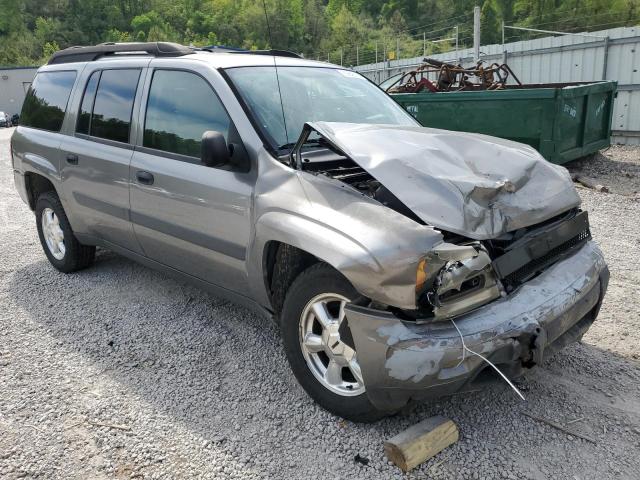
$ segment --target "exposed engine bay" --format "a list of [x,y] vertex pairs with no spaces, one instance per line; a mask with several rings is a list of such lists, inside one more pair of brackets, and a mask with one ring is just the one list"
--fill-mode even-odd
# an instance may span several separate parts
[[395,211],[421,224],[426,224],[418,217],[379,181],[335,147],[320,139],[317,143],[317,147],[310,150],[304,151],[302,169],[315,174],[321,174],[333,179],[338,180],[352,187],[362,194],[374,199]]

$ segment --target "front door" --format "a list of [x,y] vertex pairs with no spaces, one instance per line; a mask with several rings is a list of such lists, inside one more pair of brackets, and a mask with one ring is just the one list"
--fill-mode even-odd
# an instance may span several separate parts
[[223,133],[228,141],[235,130],[227,113],[211,86],[204,78],[192,71],[156,69],[152,74],[144,115],[143,137],[142,146],[137,147],[132,159],[130,172],[131,218],[136,235],[146,256],[180,271],[234,291],[241,292],[246,289],[246,267],[245,261],[251,226],[250,210],[253,188],[252,174],[230,166],[222,168],[207,167],[200,162],[201,137],[204,132],[214,130]]

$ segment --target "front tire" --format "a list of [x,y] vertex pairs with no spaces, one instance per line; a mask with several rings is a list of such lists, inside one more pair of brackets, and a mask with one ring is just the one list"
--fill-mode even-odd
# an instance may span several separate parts
[[321,406],[335,415],[357,422],[372,422],[380,419],[388,414],[376,409],[368,399],[357,359],[356,351],[340,340],[338,328],[344,319],[344,305],[359,296],[348,280],[327,264],[319,263],[308,268],[296,278],[287,293],[281,315],[281,332],[286,354],[292,370],[298,381],[307,393]]
[[48,191],[43,193],[38,197],[35,210],[38,235],[44,251],[51,264],[61,272],[68,273],[85,268],[92,264],[95,256],[95,247],[80,244],[73,232],[59,198],[55,192]]

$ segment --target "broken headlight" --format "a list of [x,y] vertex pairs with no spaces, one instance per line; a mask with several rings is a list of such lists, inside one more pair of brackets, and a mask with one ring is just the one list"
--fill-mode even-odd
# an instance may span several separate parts
[[419,264],[416,280],[416,287],[420,302],[431,307],[434,319],[446,319],[462,314],[481,306],[501,296],[503,289],[495,275],[488,252],[478,241],[467,245],[458,245],[443,243],[433,249]]

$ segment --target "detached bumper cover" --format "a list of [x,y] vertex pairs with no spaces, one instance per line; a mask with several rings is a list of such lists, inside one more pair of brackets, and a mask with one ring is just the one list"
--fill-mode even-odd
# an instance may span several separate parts
[[[524,370],[542,362],[544,358],[581,337],[596,318],[608,284],[609,272],[600,249],[590,240],[573,255],[555,264],[508,296],[454,319],[468,348],[485,356],[495,364],[508,376],[515,377],[522,374]],[[460,336],[450,321],[418,325],[401,320],[393,314],[348,304],[346,315],[356,349],[368,397],[375,406],[382,410],[397,410],[411,400],[420,400],[448,394],[468,387],[487,365],[475,355],[466,355],[462,362],[462,344]]]

